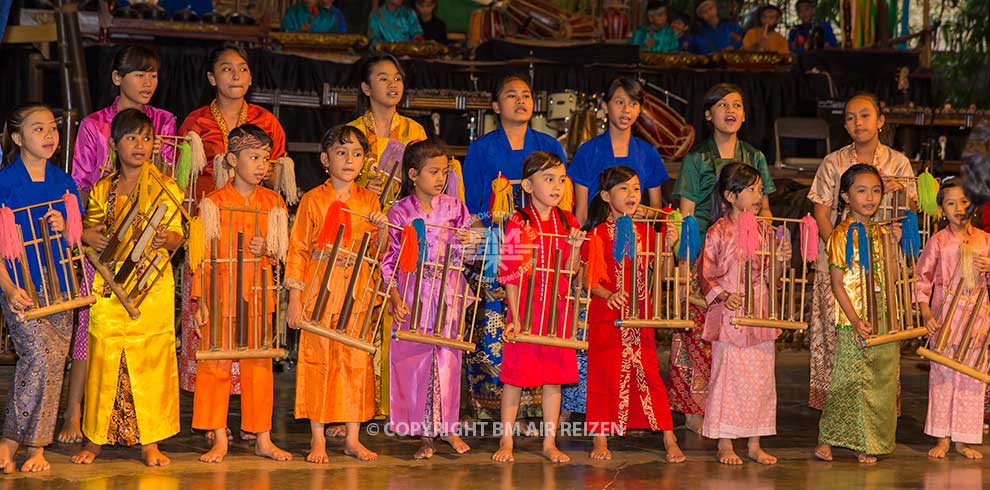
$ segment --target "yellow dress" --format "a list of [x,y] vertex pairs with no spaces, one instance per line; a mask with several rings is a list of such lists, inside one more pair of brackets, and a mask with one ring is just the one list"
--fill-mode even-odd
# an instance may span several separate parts
[[[106,444],[118,383],[121,358],[125,351],[137,426],[141,444],[150,444],[174,435],[179,431],[179,404],[174,315],[174,280],[171,265],[167,265],[164,275],[152,286],[148,295],[140,305],[141,317],[132,321],[115,296],[100,296],[92,307],[89,331],[89,355],[85,396],[86,400],[82,429],[87,438],[95,444]],[[143,170],[135,191],[139,191],[138,205],[147,212],[151,207],[151,201],[161,188],[148,174],[154,172],[171,194],[181,201],[183,192],[174,181],[148,163]],[[98,182],[90,192],[85,221],[87,228],[104,224],[111,187],[116,174],[111,174]],[[167,230],[183,234],[182,217],[170,203],[166,217],[175,215],[167,224]],[[129,196],[118,195],[115,200],[115,220],[124,219],[120,214]],[[103,278],[98,274],[94,277],[93,290],[100,293],[104,286]],[[166,250],[160,249],[154,253],[167,255]]]

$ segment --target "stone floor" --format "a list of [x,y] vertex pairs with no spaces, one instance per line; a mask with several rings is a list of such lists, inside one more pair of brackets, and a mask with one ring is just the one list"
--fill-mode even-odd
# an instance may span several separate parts
[[[183,432],[162,444],[162,449],[174,459],[171,467],[148,469],[140,463],[138,449],[110,448],[90,467],[73,466],[67,458],[79,447],[54,445],[48,450],[53,471],[36,475],[18,474],[0,477],[0,490],[11,488],[42,489],[238,489],[255,490],[388,488],[393,490],[427,488],[434,490],[495,488],[554,489],[622,489],[659,488],[682,489],[811,489],[870,488],[982,489],[990,486],[990,470],[985,463],[968,461],[954,455],[943,461],[930,461],[925,454],[932,441],[922,434],[926,406],[927,366],[913,356],[902,359],[903,413],[898,426],[898,450],[874,466],[858,466],[849,451],[836,450],[836,463],[815,461],[810,455],[817,436],[818,413],[806,408],[808,352],[804,351],[780,351],[777,365],[778,407],[778,436],[766,439],[765,446],[781,459],[777,465],[767,468],[750,462],[740,467],[725,467],[712,460],[713,441],[705,440],[681,427],[676,431],[689,460],[681,465],[664,464],[659,436],[646,434],[613,441],[614,459],[607,462],[591,461],[586,454],[591,442],[583,437],[565,438],[560,444],[573,458],[569,465],[551,465],[539,456],[539,439],[527,438],[518,441],[515,464],[496,464],[488,460],[498,441],[490,437],[467,438],[473,451],[459,457],[443,446],[430,462],[411,459],[419,441],[382,435],[364,436],[365,444],[382,455],[377,463],[362,463],[340,453],[340,441],[331,441],[331,464],[318,466],[304,462],[308,442],[308,425],[291,417],[293,372],[278,374],[274,435],[279,443],[294,454],[294,462],[278,463],[253,457],[247,444],[236,441],[229,457],[219,465],[199,464],[196,456],[207,448],[204,439],[190,431],[191,397],[183,394]],[[9,366],[0,368],[0,395],[4,395],[11,372]],[[232,404],[232,427],[237,427],[237,402]],[[374,431],[380,424],[365,426]]]

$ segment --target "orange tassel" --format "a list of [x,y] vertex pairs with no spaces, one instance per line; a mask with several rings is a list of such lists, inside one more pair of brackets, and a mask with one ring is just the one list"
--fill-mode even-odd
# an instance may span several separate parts
[[588,243],[588,262],[586,265],[586,275],[589,289],[597,287],[606,276],[606,266],[604,258],[604,246],[601,238],[598,234],[593,234]]
[[405,273],[411,273],[416,269],[418,257],[418,246],[417,235],[412,225],[407,225],[403,227],[401,238],[401,246],[398,261],[400,270]]
[[350,216],[344,216],[344,211],[347,207],[345,203],[341,201],[335,201],[328,209],[325,219],[317,240],[317,244],[319,248],[324,248],[333,243],[336,238],[339,227],[343,226],[344,230],[342,243],[350,243],[351,237]]

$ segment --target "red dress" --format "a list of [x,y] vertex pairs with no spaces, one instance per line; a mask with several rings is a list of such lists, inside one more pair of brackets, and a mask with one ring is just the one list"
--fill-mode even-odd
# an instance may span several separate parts
[[[661,378],[653,329],[617,328],[615,324],[620,312],[609,308],[606,301],[597,297],[589,304],[589,335],[586,420],[592,433],[623,435],[627,429],[673,430],[672,419],[665,386]],[[614,223],[601,223],[588,235],[598,235],[602,240],[606,273],[599,286],[615,292],[622,271],[612,256]],[[647,292],[647,268],[644,260],[638,266],[639,311],[648,311],[651,306]],[[645,224],[636,223],[637,249],[654,246],[653,233],[649,233]],[[626,259],[623,290],[629,292],[631,284],[631,263]],[[587,243],[582,250],[582,261],[586,263],[590,260]]]
[[[571,229],[579,228],[578,223],[571,213],[554,208],[549,220],[539,220],[538,213],[531,207],[523,211],[517,211],[506,224],[499,275],[501,284],[518,286],[520,292],[519,305],[520,315],[524,316],[527,305],[532,302],[533,306],[531,334],[547,336],[551,308],[556,308],[558,312],[558,336],[563,329],[563,336],[570,336],[571,317],[574,313],[567,305],[566,301],[544,296],[567,297],[567,281],[561,276],[556,293],[549,291],[552,274],[538,272],[535,280],[537,294],[533,298],[528,290],[528,281],[534,265],[539,268],[553,268],[553,253],[561,253],[561,263],[566,267],[571,248],[564,238],[544,236],[540,233],[567,235]],[[579,381],[577,365],[576,351],[572,349],[515,342],[503,344],[502,366],[499,378],[502,383],[525,388],[575,383]],[[512,322],[512,314],[510,310],[507,314],[507,322]],[[525,331],[524,319],[520,319],[520,327]]]

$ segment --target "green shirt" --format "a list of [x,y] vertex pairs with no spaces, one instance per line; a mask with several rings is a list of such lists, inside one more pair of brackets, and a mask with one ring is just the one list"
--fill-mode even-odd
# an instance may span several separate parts
[[[672,28],[668,26],[658,29],[650,24],[645,24],[636,30],[631,41],[634,44],[638,45],[643,52],[675,53],[680,51],[680,45]],[[647,39],[653,39],[653,44],[647,47]]]
[[759,172],[763,185],[764,194],[768,195],[776,191],[773,179],[768,168],[765,157],[761,151],[738,139],[733,158],[721,158],[715,140],[710,137],[692,149],[684,158],[673,192],[674,200],[685,198],[695,203],[694,216],[698,222],[700,234],[703,240],[712,217],[712,196],[718,174],[724,166],[737,161],[752,166]]

